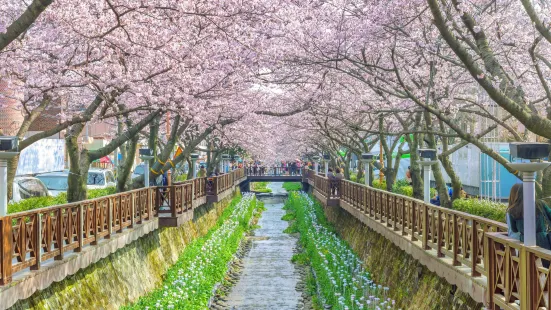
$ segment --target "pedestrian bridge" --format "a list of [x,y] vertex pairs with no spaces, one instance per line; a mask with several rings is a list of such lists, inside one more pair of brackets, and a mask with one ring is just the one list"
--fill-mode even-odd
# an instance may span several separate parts
[[297,169],[293,170],[291,168],[278,166],[269,166],[267,167],[246,167],[245,169],[247,181],[254,182],[261,182],[265,181],[270,182],[303,182],[301,169]]
[[300,181],[328,208],[341,208],[412,256],[429,269],[491,309],[550,309],[551,289],[549,270],[551,252],[537,247],[526,247],[518,241],[507,237],[505,224],[464,213],[427,204],[419,200],[372,188],[346,180],[331,180],[310,170],[303,169],[296,175],[281,172],[276,169],[272,172],[238,169],[216,177],[196,179],[163,187],[151,187],[86,201],[13,214],[0,218],[0,309],[8,308],[18,300],[27,298],[35,292],[92,264],[154,230],[164,226],[178,226],[192,218],[194,208],[208,202],[217,202],[231,194],[235,187],[248,181]]

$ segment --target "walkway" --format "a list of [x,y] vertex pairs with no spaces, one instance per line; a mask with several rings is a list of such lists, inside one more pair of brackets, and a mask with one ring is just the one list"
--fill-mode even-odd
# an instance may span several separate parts
[[[291,260],[297,239],[283,232],[289,223],[280,219],[285,213],[283,207],[284,197],[267,197],[262,199],[267,209],[263,214],[258,224],[262,227],[256,230],[251,249],[247,256],[243,259],[244,267],[239,282],[235,285],[227,299],[228,308],[242,310],[251,309],[297,309],[302,294],[294,289],[300,277]],[[276,194],[285,192],[281,183],[270,183],[268,187]]]

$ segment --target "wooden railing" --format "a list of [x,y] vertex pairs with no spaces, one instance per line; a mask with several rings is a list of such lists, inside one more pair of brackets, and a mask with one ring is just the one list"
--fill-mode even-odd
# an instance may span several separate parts
[[[338,181],[339,193],[338,198],[363,214],[385,225],[387,229],[394,231],[413,241],[423,249],[436,251],[438,257],[448,257],[452,266],[469,266],[469,277],[485,277],[487,308],[492,309],[520,309],[524,310],[541,309],[551,309],[551,278],[550,273],[551,251],[538,247],[526,247],[520,241],[507,237],[507,226],[503,223],[426,203],[420,200],[369,187],[358,183],[344,180]],[[330,188],[328,179],[311,171],[306,171],[308,180],[323,197],[329,198]]]
[[[71,251],[79,252],[87,245],[95,245],[102,239],[108,239],[114,234],[120,233],[126,228],[131,228],[135,225],[151,220],[162,212],[162,207],[169,208],[165,212],[174,217],[185,212],[192,210],[193,200],[207,196],[206,178],[200,178],[165,187],[149,187],[84,201],[11,214],[0,218],[0,286],[11,282],[13,274],[24,269],[37,270],[41,268],[41,262],[53,258],[58,261],[64,258],[64,253]],[[221,192],[234,186],[234,177],[241,176],[238,180],[245,176],[242,168],[227,174],[212,178],[213,182],[217,184],[217,193]]]
[[302,168],[298,167],[294,169],[290,167],[276,166],[262,166],[254,167],[246,166],[246,172],[247,176],[283,176],[288,175],[286,176],[293,175],[300,176],[302,173]]

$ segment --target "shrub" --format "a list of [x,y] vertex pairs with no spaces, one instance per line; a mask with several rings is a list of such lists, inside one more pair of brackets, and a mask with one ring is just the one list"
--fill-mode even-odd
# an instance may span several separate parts
[[283,184],[283,188],[287,191],[289,192],[292,191],[298,191],[302,190],[302,186],[300,182],[284,182]]
[[[32,210],[34,209],[41,208],[58,205],[65,204],[67,203],[67,193],[62,193],[55,197],[47,196],[49,197],[35,197],[23,200],[16,203],[10,203],[8,206],[8,213],[14,213]],[[116,187],[109,187],[104,189],[98,189],[88,190],[88,199],[92,199],[114,194],[116,193]]]
[[505,222],[507,205],[500,203],[486,200],[468,199],[456,199],[453,203],[453,209],[459,211],[482,217],[501,222]]
[[176,177],[175,182],[183,182],[187,180],[187,174],[183,173]]
[[267,186],[269,182],[253,182],[252,184],[251,182],[252,188],[252,190],[259,193],[268,193],[272,192],[272,190],[268,188],[267,187]]
[[382,182],[378,179],[374,179],[376,180],[373,180],[372,184],[374,188],[383,189],[381,190],[386,190],[387,188],[386,184],[386,180],[383,180]]

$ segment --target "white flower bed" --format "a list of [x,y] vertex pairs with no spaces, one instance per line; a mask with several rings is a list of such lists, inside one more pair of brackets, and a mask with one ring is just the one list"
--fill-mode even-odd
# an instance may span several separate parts
[[192,243],[184,252],[177,263],[168,271],[163,287],[143,297],[134,305],[128,308],[143,309],[206,309],[213,288],[216,283],[220,282],[226,273],[227,263],[232,257],[247,226],[253,210],[256,205],[255,194],[245,193],[242,198],[234,207],[230,215],[213,232],[208,234],[204,242]]
[[347,244],[325,226],[320,224],[314,203],[310,196],[302,192],[294,196],[299,199],[298,203],[302,204],[304,210],[297,210],[297,219],[301,235],[307,233],[306,238],[301,236],[310,259],[317,276],[317,282],[327,303],[331,304],[338,309],[394,309],[395,301],[387,297],[388,288],[376,284],[370,279],[370,275],[357,255],[349,248]]

